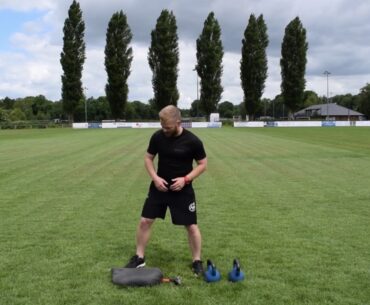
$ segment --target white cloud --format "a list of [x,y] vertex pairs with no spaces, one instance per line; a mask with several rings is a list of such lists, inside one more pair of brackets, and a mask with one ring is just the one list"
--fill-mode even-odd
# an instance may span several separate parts
[[268,56],[268,76],[266,80],[264,93],[262,98],[266,98],[273,99],[276,95],[280,94],[281,76],[280,61],[280,57]]
[[128,80],[129,90],[129,100],[139,100],[145,102],[152,98],[153,94],[151,83],[151,72],[148,63],[147,59],[148,45],[134,43],[132,46],[133,50],[133,54],[134,58],[131,67],[131,73]]
[[[224,89],[222,101],[227,100],[238,104],[243,98],[239,77],[240,71],[239,65],[240,57],[241,39],[251,13],[256,15],[263,14],[268,27],[270,42],[268,50],[268,76],[263,97],[273,98],[280,93],[280,49],[286,25],[298,15],[306,29],[309,46],[306,73],[306,89],[315,91],[320,95],[326,94],[326,83],[322,74],[325,69],[331,71],[330,84],[332,94],[357,93],[369,80],[370,54],[370,46],[364,37],[370,37],[370,27],[367,22],[370,11],[370,2],[363,0],[354,1],[345,0],[334,2],[328,0],[296,1],[285,0],[279,1],[255,0],[226,2],[219,0],[194,1],[190,0],[160,0],[156,1],[132,0],[108,0],[103,2],[96,0],[79,0],[86,26],[86,60],[83,73],[84,86],[88,88],[87,95],[96,97],[105,94],[106,73],[104,67],[104,55],[105,33],[108,22],[113,13],[122,9],[127,16],[133,35],[132,45],[134,53],[134,58],[129,79],[129,99],[145,101],[153,97],[151,79],[152,75],[147,60],[148,47],[150,42],[150,34],[162,9],[166,8],[174,11],[178,25],[180,56],[178,87],[180,94],[179,107],[188,108],[196,97],[197,78],[194,69],[196,61],[195,42],[202,30],[204,20],[213,9],[222,29],[222,36],[225,52],[223,63],[224,71],[222,82]],[[29,95],[44,94],[48,99],[60,100],[60,78],[62,73],[59,61],[62,48],[63,26],[71,1],[57,0],[0,0],[0,10],[9,9],[20,12],[38,10],[36,19],[26,22],[18,32],[14,32],[10,38],[11,46],[0,52],[0,97],[9,96],[14,98]]]
[[197,97],[197,81],[198,83],[198,95],[199,93],[199,81],[197,78],[197,72],[194,70],[196,62],[196,47],[194,42],[180,41],[179,46],[180,58],[178,78],[178,89],[180,93],[180,96],[178,104],[180,108],[190,108],[192,103]]
[[32,26],[27,27],[25,32],[19,32],[14,34],[11,39],[14,52],[6,52],[0,53],[1,70],[0,79],[1,86],[0,95],[2,96],[21,97],[29,95],[37,95],[41,94],[53,99],[60,99],[59,91],[61,70],[58,59],[60,51],[59,46],[52,45],[48,36],[39,32],[39,27],[32,23]]
[[225,51],[223,61],[223,70],[222,85],[224,89],[221,102],[226,100],[235,104],[239,104],[243,99],[243,92],[240,83],[240,61],[242,55],[228,52]]

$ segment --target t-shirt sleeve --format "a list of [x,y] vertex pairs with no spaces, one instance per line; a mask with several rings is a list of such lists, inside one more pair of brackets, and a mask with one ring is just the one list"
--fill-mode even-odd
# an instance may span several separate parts
[[202,159],[206,158],[206,153],[203,144],[201,140],[197,139],[195,142],[194,159],[198,161],[198,160],[202,160]]
[[157,133],[155,133],[151,136],[147,150],[148,153],[152,155],[156,155],[158,152],[158,141],[156,141],[157,135]]

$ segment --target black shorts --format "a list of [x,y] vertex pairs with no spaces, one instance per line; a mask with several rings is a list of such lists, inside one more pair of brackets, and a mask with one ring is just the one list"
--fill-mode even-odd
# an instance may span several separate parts
[[187,185],[184,189],[178,192],[169,191],[167,192],[162,192],[158,191],[155,187],[151,186],[147,197],[144,204],[141,216],[145,218],[153,219],[158,218],[165,219],[166,212],[168,207],[170,210],[173,225],[186,225],[197,224],[196,203],[194,191],[191,185]]

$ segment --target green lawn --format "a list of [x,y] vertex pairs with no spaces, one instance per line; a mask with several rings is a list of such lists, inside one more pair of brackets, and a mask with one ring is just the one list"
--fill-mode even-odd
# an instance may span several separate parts
[[[169,217],[155,224],[151,241],[147,249],[147,265],[161,268],[166,276],[181,275],[184,284],[180,287],[165,284],[150,288],[118,288],[110,283],[110,267],[123,265],[134,252],[136,227],[149,183],[143,164],[143,157],[150,136],[154,130],[123,129],[95,130],[50,129],[46,130],[0,130],[0,305],[49,304],[115,305],[120,304],[187,304],[192,305],[223,304],[320,304],[351,305],[370,304],[370,128],[326,128],[194,129],[204,142],[209,160],[208,171],[196,181],[199,223],[203,236],[203,259],[211,258],[219,268],[223,277],[221,282],[212,284],[194,278],[189,267],[190,255],[184,228],[172,226]],[[229,283],[226,279],[234,257],[239,257],[247,280],[236,284]]]

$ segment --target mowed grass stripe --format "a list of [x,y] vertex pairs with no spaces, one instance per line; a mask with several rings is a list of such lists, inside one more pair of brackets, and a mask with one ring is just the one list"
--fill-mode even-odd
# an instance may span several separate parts
[[[367,187],[370,176],[368,172],[370,147],[364,141],[369,138],[370,129],[327,129],[323,128],[293,129],[241,129],[224,128],[207,130],[194,129],[204,142],[209,160],[209,169],[196,182],[199,220],[204,240],[203,257],[213,259],[222,272],[223,280],[215,285],[209,285],[193,278],[189,268],[189,250],[183,228],[173,227],[169,216],[164,222],[158,221],[154,228],[153,237],[147,250],[148,265],[161,267],[166,275],[181,274],[186,285],[182,287],[162,286],[146,289],[117,289],[110,284],[109,267],[123,263],[134,252],[136,226],[147,190],[149,179],[143,166],[143,156],[153,130],[57,130],[0,132],[0,171],[10,174],[0,177],[0,192],[7,194],[0,199],[1,225],[0,274],[1,304],[141,304],[146,301],[160,304],[205,304],[365,304],[370,298],[367,286],[369,279],[369,206],[370,192]],[[232,285],[225,280],[234,257],[239,257],[247,276],[246,282]],[[36,164],[40,172],[29,169]],[[17,172],[11,172],[16,164]]]
[[[136,145],[141,145],[139,141],[135,138],[126,143],[120,143],[116,141],[109,143],[110,139],[109,138],[92,146],[90,144],[83,148],[77,146],[79,150],[74,149],[76,144],[71,145],[68,141],[68,149],[65,154],[51,154],[50,160],[45,160],[37,154],[28,154],[28,160],[24,164],[22,171],[18,170],[14,178],[19,184],[11,183],[12,181],[3,181],[6,188],[4,193],[8,194],[13,201],[8,203],[10,207],[14,207],[14,201],[25,204],[26,208],[22,211],[27,215],[28,211],[28,207],[32,209],[40,209],[44,204],[51,205],[62,198],[66,200],[73,200],[78,193],[79,199],[83,203],[95,194],[90,191],[100,185],[122,176],[122,173],[129,172],[132,176],[132,169],[125,171],[127,167],[131,167],[133,160],[138,157],[136,153]],[[40,198],[43,200],[33,204],[26,204],[34,198]],[[30,163],[36,164],[36,170],[28,168]],[[121,161],[118,166],[113,164],[119,160]],[[25,187],[29,184],[35,184],[30,188]],[[73,206],[77,206],[80,202],[76,202]],[[57,151],[62,151],[60,146]],[[135,167],[142,170],[141,166]],[[46,146],[52,144],[46,142]],[[130,182],[131,178],[126,180]],[[47,186],[51,184],[52,188]]]
[[[57,170],[50,171],[50,166],[40,166],[37,175],[26,170],[19,175],[24,175],[26,180],[40,191],[37,195],[28,189],[24,189],[22,197],[31,196],[25,201],[16,196],[9,203],[13,211],[21,209],[19,214],[8,222],[3,224],[8,230],[7,240],[4,244],[4,250],[10,250],[9,257],[18,258],[19,269],[23,272],[14,276],[19,285],[33,286],[24,278],[24,272],[29,272],[34,281],[46,289],[56,290],[67,289],[60,282],[61,278],[65,281],[70,275],[81,276],[81,270],[93,269],[101,261],[93,257],[102,253],[92,246],[99,240],[99,235],[110,244],[113,239],[106,239],[104,227],[112,223],[108,216],[116,209],[118,204],[125,205],[124,197],[116,198],[115,193],[125,194],[130,192],[132,185],[139,176],[143,176],[142,158],[143,154],[137,155],[137,146],[141,146],[140,141],[146,142],[145,139],[125,134],[123,138],[113,137],[106,133],[98,140],[90,141],[89,137],[99,138],[99,135],[88,134],[85,130],[82,139],[81,134],[73,145],[65,145],[70,143],[68,136],[63,144],[68,147],[48,163],[56,164]],[[55,279],[49,283],[45,281],[49,276],[49,272],[55,268],[57,264],[58,273]],[[10,260],[9,265],[5,265],[3,270],[14,269],[14,261]],[[29,161],[34,162],[34,155],[29,155]],[[110,191],[115,184],[120,190]],[[85,139],[89,144],[80,146],[78,142],[84,143]],[[51,287],[57,283],[61,288]],[[75,281],[71,279],[67,286]],[[139,166],[132,165],[137,161]],[[27,207],[33,207],[28,212]],[[108,270],[105,265],[104,272]],[[21,206],[26,208],[26,213]],[[73,138],[75,134],[69,134]],[[53,296],[49,296],[52,302]],[[43,175],[45,179],[40,180]],[[85,278],[86,273],[82,272]],[[76,287],[80,286],[75,282]]]
[[[281,241],[286,239],[282,249],[278,248],[277,254],[284,255],[287,244],[293,245],[294,250],[303,249],[303,253],[296,253],[298,258],[306,257],[306,248],[301,246],[306,243],[311,251],[317,251],[314,240],[323,237],[323,245],[328,240],[334,242],[339,247],[348,250],[357,243],[355,233],[369,231],[367,221],[369,214],[369,208],[362,199],[366,198],[370,201],[368,187],[369,173],[362,169],[369,166],[369,158],[362,149],[359,154],[343,147],[335,148],[335,144],[319,146],[317,142],[313,145],[309,136],[307,143],[302,139],[296,140],[285,136],[283,140],[272,133],[266,135],[259,131],[245,131],[231,134],[225,139],[218,138],[210,152],[215,152],[215,159],[222,160],[215,169],[220,182],[211,187],[213,191],[212,200],[214,204],[221,200],[224,207],[217,216],[228,215],[230,227],[235,229],[235,239],[220,238],[219,246],[227,246],[229,242],[235,241],[233,249],[248,241],[242,239],[260,227],[265,236]],[[368,253],[365,246],[360,246],[362,253],[363,264]],[[234,194],[226,193],[222,190],[232,189],[232,185],[236,185]],[[299,232],[303,238],[298,238],[299,245],[292,243]],[[231,142],[242,144],[231,149]],[[356,200],[359,193],[361,199],[358,206]],[[238,152],[246,152],[246,157],[240,156]],[[355,220],[356,224],[349,223],[348,218]],[[233,225],[233,219],[239,221],[237,226]],[[267,242],[262,238],[263,243],[271,246],[271,242]],[[224,149],[218,149],[223,141]],[[241,215],[245,216],[245,221],[241,221]],[[358,213],[358,208],[366,214]],[[316,134],[311,129],[312,137]],[[332,256],[328,252],[328,260]],[[217,223],[215,218],[211,223]],[[271,247],[268,252],[271,257]],[[318,256],[312,255],[314,260]],[[252,246],[251,249],[260,249]],[[358,228],[353,230],[353,225]],[[208,212],[212,215],[212,209]],[[352,259],[358,259],[354,255]],[[258,138],[257,142],[252,140]]]
[[[2,206],[2,214],[5,216],[3,226],[8,228],[12,235],[8,236],[9,240],[16,241],[23,239],[28,240],[30,235],[37,238],[37,233],[41,234],[40,239],[49,234],[60,231],[59,238],[79,234],[79,228],[76,228],[76,218],[83,222],[85,231],[88,225],[96,226],[96,222],[100,220],[99,215],[106,215],[106,211],[98,208],[111,203],[109,199],[111,193],[107,192],[107,185],[112,181],[123,174],[130,178],[120,185],[120,192],[128,192],[131,184],[135,182],[134,178],[143,173],[142,162],[136,167],[132,166],[133,160],[139,156],[135,154],[125,153],[125,145],[136,147],[138,141],[136,136],[126,143],[122,143],[121,149],[117,143],[113,142],[113,148],[106,147],[106,143],[102,143],[101,149],[96,146],[94,150],[86,149],[80,149],[79,162],[75,163],[76,155],[69,152],[64,155],[56,156],[50,163],[57,163],[57,170],[50,171],[50,166],[40,166],[32,176],[27,170],[19,173],[19,186],[23,187],[16,192],[12,193],[7,190],[3,191],[14,197]],[[34,160],[34,155],[29,155],[30,160]],[[94,214],[89,222],[90,212]],[[133,172],[134,168],[141,169],[137,172]],[[37,244],[40,240],[36,240],[31,244]],[[122,150],[121,156],[117,150]],[[28,183],[23,185],[23,180]],[[109,152],[108,156],[105,152]],[[14,217],[6,217],[12,215]]]

